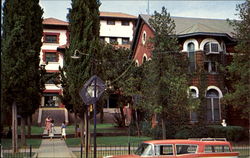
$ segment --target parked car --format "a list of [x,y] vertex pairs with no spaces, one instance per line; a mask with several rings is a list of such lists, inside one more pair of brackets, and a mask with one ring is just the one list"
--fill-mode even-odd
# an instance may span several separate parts
[[123,155],[107,156],[103,158],[137,158],[142,157],[153,158],[157,157],[164,158],[193,158],[195,157],[204,158],[208,157],[213,158],[219,158],[217,157],[226,158],[238,158],[239,154],[240,153],[234,152],[232,151],[232,147],[230,143],[224,139],[207,138],[198,140],[189,140],[191,139],[185,140],[180,139],[164,140],[158,140],[144,141],[138,148],[133,155]]

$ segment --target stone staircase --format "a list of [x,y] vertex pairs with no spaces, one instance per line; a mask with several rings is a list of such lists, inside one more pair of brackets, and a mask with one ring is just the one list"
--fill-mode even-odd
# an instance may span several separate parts
[[45,120],[49,115],[54,121],[54,125],[57,126],[61,126],[61,125],[63,121],[68,122],[68,116],[67,116],[68,114],[66,109],[64,108],[41,108],[41,114],[38,116],[41,118],[37,120],[41,120],[41,126],[44,126]]

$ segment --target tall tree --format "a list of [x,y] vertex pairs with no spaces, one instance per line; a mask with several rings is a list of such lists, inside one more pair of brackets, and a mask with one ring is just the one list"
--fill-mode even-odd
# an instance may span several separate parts
[[32,101],[28,104],[26,101],[26,111],[25,116],[28,120],[27,119],[28,127],[28,134],[30,137],[31,131],[31,119],[33,113],[38,109],[41,102],[41,94],[45,87],[44,86],[43,77],[44,71],[43,67],[39,67],[40,59],[40,51],[42,44],[41,40],[43,33],[43,29],[42,24],[43,20],[42,15],[43,17],[43,11],[40,5],[39,4],[39,0],[31,0],[30,2],[29,0],[30,6],[30,16],[31,34],[30,38],[31,48],[31,57],[29,63],[28,75],[30,76],[27,85],[27,99],[31,100]]
[[250,14],[250,2],[247,0],[245,2],[239,5],[237,5],[236,10],[239,11],[238,15],[241,20],[233,21],[231,21],[231,25],[234,27],[235,33],[235,39],[236,37],[238,43],[236,47],[236,52],[238,52],[233,55],[233,60],[231,64],[227,67],[228,69],[229,75],[228,79],[231,84],[229,88],[229,93],[225,95],[224,100],[227,104],[232,105],[233,105],[234,108],[243,112],[241,116],[243,118],[248,118],[249,120],[250,114],[250,96],[249,98],[250,90],[250,50]]
[[[81,120],[83,126],[84,115],[82,114],[87,111],[86,104],[85,106],[79,96],[79,92],[83,85],[95,72],[94,63],[95,65],[95,55],[98,54],[99,34],[100,23],[99,18],[99,6],[100,4],[98,0],[83,1],[81,0],[72,0],[72,7],[69,11],[68,18],[69,22],[70,38],[70,47],[66,50],[65,57],[65,64],[64,69],[67,75],[67,84],[68,92],[66,92],[67,97],[70,98],[69,105],[73,105],[72,106],[73,111],[79,115]],[[71,58],[76,49],[87,55],[78,54],[82,57],[76,60]],[[83,141],[83,134],[82,135],[82,143]],[[83,133],[83,127],[81,132]]]
[[[154,30],[154,37],[150,41],[150,43],[153,47],[152,56],[152,60],[147,62],[144,70],[146,75],[143,91],[144,98],[143,107],[149,110],[152,114],[155,113],[159,116],[161,120],[163,139],[166,139],[166,124],[171,125],[177,129],[183,125],[187,119],[188,109],[188,99],[187,95],[188,83],[187,74],[188,72],[187,67],[188,69],[187,61],[185,55],[180,53],[179,50],[176,36],[175,35],[175,26],[174,22],[170,17],[170,15],[163,6],[161,13],[156,12],[149,20],[150,25]],[[170,132],[175,132],[174,128],[171,128]]]
[[[24,122],[24,118],[31,114],[38,106],[40,102],[40,98],[39,93],[40,85],[37,83],[40,83],[39,62],[39,55],[41,44],[41,40],[42,32],[41,27],[42,23],[41,22],[42,10],[38,8],[38,1],[20,1],[15,0],[11,1],[5,1],[3,11],[3,27],[2,46],[3,50],[2,55],[2,65],[3,63],[2,72],[2,86],[3,104],[8,108],[11,104],[15,108],[16,105],[17,113],[21,115],[22,128],[21,133],[21,138],[22,144],[25,144]],[[17,146],[17,142],[13,141],[13,148],[15,153]],[[31,22],[38,22],[38,20],[32,21],[36,18],[40,19],[40,23],[35,24]],[[12,132],[16,135],[16,130]],[[40,30],[34,28],[40,27]],[[13,130],[17,128],[13,126]],[[15,116],[12,118],[15,120]],[[17,136],[13,136],[14,139]]]

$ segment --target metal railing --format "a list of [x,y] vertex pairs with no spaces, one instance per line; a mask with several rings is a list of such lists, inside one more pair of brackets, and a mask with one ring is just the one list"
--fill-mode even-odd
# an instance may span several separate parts
[[[96,153],[97,157],[98,158],[111,155],[124,155],[133,154],[136,149],[137,149],[139,144],[132,144],[128,143],[127,145],[102,145],[98,144]],[[86,152],[85,154],[84,147],[85,146],[68,146],[71,151],[78,157],[76,158],[85,158]],[[94,156],[94,146],[91,146],[88,151],[88,158],[93,158]]]
[[32,150],[32,146],[29,146],[23,147],[17,150],[19,151],[15,153],[14,154],[11,148],[5,148],[4,146],[0,145],[0,157],[3,158],[32,158],[35,154],[36,153]]
[[[122,155],[133,154],[136,149],[137,149],[138,145],[139,144],[133,144],[129,143],[126,145],[102,145],[98,144],[97,147],[97,156],[98,158],[110,155]],[[4,148],[4,147],[0,145],[0,156],[4,158],[32,158],[35,154],[37,150],[38,149],[35,149],[31,146],[24,147],[19,149],[17,153],[12,153],[12,152],[11,148]],[[250,156],[250,145],[234,145],[233,147],[233,151],[235,152],[239,152],[239,157],[242,158],[249,158]],[[77,158],[83,158],[85,157],[84,146],[68,146],[71,151],[75,154]],[[95,147],[91,146],[88,153],[89,157],[89,158],[93,158],[94,156],[94,148]]]
[[239,152],[239,157],[242,158],[250,158],[250,144],[248,145],[234,145],[233,148],[234,153],[235,152]]

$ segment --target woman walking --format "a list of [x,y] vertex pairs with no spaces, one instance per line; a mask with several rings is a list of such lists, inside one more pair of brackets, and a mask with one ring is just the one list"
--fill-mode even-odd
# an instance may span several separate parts
[[45,128],[47,132],[48,136],[49,136],[51,129],[51,119],[49,115],[45,120]]

